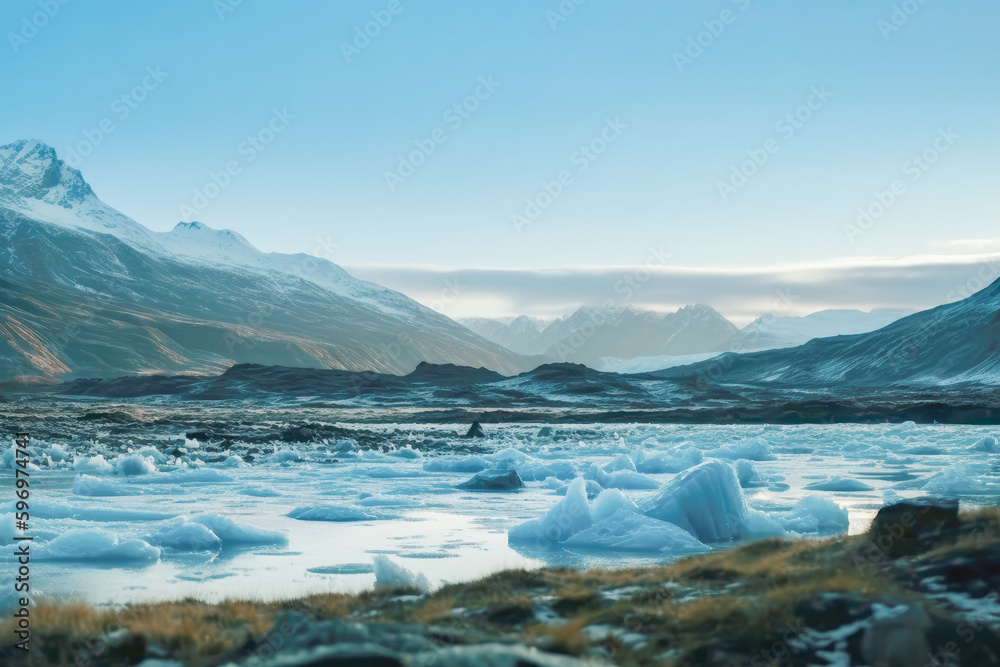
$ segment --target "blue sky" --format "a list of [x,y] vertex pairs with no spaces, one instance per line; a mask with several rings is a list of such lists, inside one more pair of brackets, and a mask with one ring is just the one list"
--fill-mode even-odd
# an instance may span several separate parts
[[[1000,152],[1000,49],[995,38],[1000,6],[992,0],[870,0],[657,2],[451,1],[295,2],[180,0],[160,3],[9,0],[0,10],[0,75],[5,95],[1,142],[36,136],[66,155],[84,144],[80,168],[102,198],[153,229],[166,231],[183,218],[237,230],[263,250],[318,253],[373,278],[388,265],[419,265],[420,271],[471,268],[526,270],[643,264],[650,247],[667,247],[674,266],[721,269],[858,258],[997,250],[995,158]],[[419,144],[435,147],[405,179],[386,179]],[[876,212],[896,185],[897,193],[884,211],[860,228],[858,208]],[[239,168],[223,189],[209,185],[231,162]],[[744,184],[732,171],[756,155],[758,163]],[[529,224],[515,225],[511,217],[532,212],[528,200],[543,204]],[[355,40],[374,16],[383,20],[367,43]],[[406,290],[408,278],[394,274],[392,286]],[[911,161],[926,151],[933,165]]]

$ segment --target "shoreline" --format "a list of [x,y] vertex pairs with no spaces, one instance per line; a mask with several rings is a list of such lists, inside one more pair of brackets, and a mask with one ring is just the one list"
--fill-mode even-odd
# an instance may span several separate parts
[[[272,602],[233,600],[211,605],[193,600],[130,605],[118,610],[99,610],[85,605],[42,602],[33,610],[33,640],[30,663],[0,648],[4,664],[56,665],[61,664],[113,665],[158,660],[188,665],[579,665],[800,665],[833,651],[883,664],[996,665],[1000,654],[1000,507],[957,513],[957,503],[906,501],[883,509],[867,534],[823,540],[765,539],[682,559],[664,566],[587,571],[558,567],[500,572],[472,582],[446,585],[427,594],[411,588],[377,589],[359,594],[325,594]],[[9,618],[0,623],[0,633],[10,637]],[[935,654],[952,662],[933,662]]]

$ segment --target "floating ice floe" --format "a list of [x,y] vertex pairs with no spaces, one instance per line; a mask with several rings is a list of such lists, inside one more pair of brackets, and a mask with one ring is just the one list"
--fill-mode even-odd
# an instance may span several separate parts
[[604,488],[631,489],[654,489],[659,487],[659,482],[633,470],[621,469],[609,473],[597,464],[593,463],[584,474],[585,478],[595,481]]
[[1000,478],[993,474],[989,464],[983,463],[959,463],[946,468],[926,479],[922,487],[925,492],[945,496],[960,496],[993,495],[1000,494]]
[[[554,489],[556,494],[564,496],[567,494],[571,483],[566,483],[554,477],[548,477],[544,482],[547,487]],[[589,479],[585,479],[585,488],[588,498],[596,498],[599,494],[605,490],[598,482]]]
[[6,545],[10,545],[14,537],[23,534],[16,526],[15,517],[13,513],[9,514],[5,513],[0,516],[0,543]]
[[248,485],[239,489],[238,493],[241,495],[256,497],[280,497],[282,494],[272,488],[260,486]]
[[630,508],[621,508],[610,516],[571,536],[564,543],[566,547],[613,550],[618,551],[639,551],[648,552],[661,551],[673,554],[684,554],[704,552],[710,549],[679,526],[643,515]]
[[378,554],[373,556],[374,571],[376,579],[375,584],[376,588],[389,588],[414,587],[422,591],[429,591],[433,587],[425,575],[415,573],[395,562],[383,554]]
[[33,557],[42,560],[105,561],[155,561],[159,559],[161,550],[140,539],[120,540],[117,534],[93,529],[75,529],[66,532],[48,542],[39,545],[33,553]]
[[414,449],[409,445],[406,446],[387,453],[388,455],[393,457],[407,459],[423,459],[423,454],[418,450]]
[[145,457],[135,454],[118,456],[114,465],[114,471],[117,475],[129,477],[134,476],[147,475],[156,472],[157,468],[155,463],[151,457]]
[[627,508],[633,511],[639,511],[635,502],[621,491],[616,489],[608,489],[601,492],[591,504],[590,509],[591,517],[593,521],[598,522],[607,518],[622,508]]
[[73,470],[84,473],[106,473],[111,471],[114,467],[100,454],[90,457],[74,457]]
[[565,496],[544,516],[538,519],[533,519],[510,530],[508,536],[508,541],[540,548],[545,548],[564,542],[576,533],[588,528],[593,524],[586,489],[586,481],[582,478],[576,478],[570,483]]
[[227,516],[211,513],[207,513],[190,517],[190,522],[202,524],[208,528],[225,544],[258,545],[287,545],[287,538],[282,532],[263,528],[244,522],[238,522]]
[[186,469],[169,472],[151,474],[143,476],[142,484],[202,484],[226,482],[233,482],[233,478],[214,469]]
[[350,522],[385,519],[391,517],[372,510],[346,506],[328,506],[310,507],[298,507],[285,515],[290,518],[305,521]]
[[488,468],[492,465],[488,460],[478,456],[442,456],[425,460],[423,464],[423,469],[428,472],[469,473],[479,472]]
[[[97,501],[80,501],[88,503],[83,506],[77,506],[47,501],[32,501],[31,506],[31,518],[46,519],[69,519],[100,522],[157,521],[175,518],[175,514],[141,510],[136,510],[97,505]],[[13,503],[8,503],[8,510],[13,510]]]
[[305,461],[305,457],[296,449],[282,449],[261,457],[262,463],[281,464],[285,464]]
[[767,461],[775,459],[771,445],[763,438],[755,437],[735,444],[704,452],[706,457],[734,460],[745,459],[753,461]]
[[610,462],[603,466],[603,470],[609,473],[623,470],[637,472],[636,466],[631,457],[625,454],[620,454]]
[[679,473],[703,462],[705,454],[700,450],[691,446],[666,453],[656,454],[650,454],[642,450],[635,450],[632,456],[638,472],[646,474]]
[[861,481],[848,478],[838,477],[807,484],[804,488],[807,490],[815,490],[845,493],[852,492],[872,491],[873,487]]
[[808,496],[798,501],[791,511],[776,518],[786,531],[803,534],[822,533],[839,533],[847,530],[849,526],[849,515],[847,509],[841,507],[829,499],[816,496]]
[[666,484],[656,495],[642,506],[644,513],[654,518],[678,525],[703,542],[722,542],[740,539],[748,535],[749,509],[735,472],[731,466],[721,461],[709,461],[687,471]]
[[740,484],[742,488],[755,488],[767,486],[769,484],[762,479],[753,462],[745,459],[741,459],[735,462],[735,467]]
[[360,499],[357,503],[363,507],[418,507],[422,503],[417,499],[405,496],[390,496],[377,494],[375,495],[369,495]]
[[105,497],[129,495],[133,492],[112,480],[104,478],[83,474],[75,480],[72,487],[73,495],[93,497]]
[[552,460],[545,460],[537,459],[516,449],[509,448],[484,457],[497,468],[515,468],[523,481],[541,481],[549,477],[567,480],[575,478],[578,474],[576,466],[570,461],[564,459]]
[[673,554],[698,553],[709,548],[678,526],[641,514],[635,503],[618,489],[603,490],[592,503],[588,503],[584,478],[577,478],[570,483],[566,496],[542,518],[531,520],[512,529],[508,535],[509,542],[536,549],[547,549],[557,545],[570,548],[657,552],[661,551]]
[[355,472],[360,475],[365,475],[372,478],[385,479],[424,477],[424,471],[419,468],[410,466],[376,465],[377,466],[362,467],[358,468]]
[[969,448],[970,451],[992,453],[1000,453],[1000,445],[997,438],[993,436],[985,436],[979,440]]
[[179,551],[195,551],[216,550],[222,546],[222,540],[207,526],[201,523],[187,521],[187,519],[182,517],[180,523],[175,523],[156,533],[145,537],[146,541],[152,544]]
[[230,455],[221,463],[221,467],[226,468],[241,468],[249,466],[240,455]]

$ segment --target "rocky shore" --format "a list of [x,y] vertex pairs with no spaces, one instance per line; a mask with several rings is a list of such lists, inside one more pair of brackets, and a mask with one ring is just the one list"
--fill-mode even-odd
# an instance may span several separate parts
[[[0,650],[2,664],[57,665],[167,665],[443,667],[614,665],[789,665],[981,666],[1000,664],[1000,509],[960,514],[955,501],[924,499],[883,507],[866,535],[822,541],[765,540],[680,560],[662,567],[584,572],[563,568],[501,572],[475,582],[447,585],[429,594],[407,589],[378,589],[358,595],[319,595],[279,602],[230,601],[214,605],[191,600],[101,610],[79,605],[42,604],[33,611],[32,652],[27,655],[8,646]],[[10,637],[9,620],[0,629]]]

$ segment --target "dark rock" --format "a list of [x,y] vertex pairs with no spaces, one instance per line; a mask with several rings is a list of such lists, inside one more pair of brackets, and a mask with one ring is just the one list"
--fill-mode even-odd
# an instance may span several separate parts
[[955,540],[960,523],[958,517],[959,502],[953,499],[921,498],[896,503],[882,508],[876,516],[868,533],[869,540],[881,552],[890,559],[919,554]]
[[474,490],[505,491],[524,488],[524,482],[514,468],[503,470],[486,470],[478,473],[469,480],[457,486],[456,488]]
[[552,437],[554,433],[553,429],[549,426],[545,426],[540,429],[537,434],[537,437]]
[[903,608],[902,612],[873,617],[865,631],[861,646],[861,657],[865,664],[878,665],[923,665],[931,654],[931,647],[926,636],[927,631],[931,626],[931,619],[920,604],[912,604]]
[[478,421],[474,421],[469,430],[464,437],[469,438],[480,438],[487,437],[481,425]]
[[186,433],[185,436],[187,439],[194,440],[201,442],[208,442],[211,438],[211,434],[205,431],[196,431],[194,432]]
[[952,553],[946,558],[928,562],[923,560],[913,573],[914,584],[918,586],[929,580],[934,580],[936,585],[944,585],[949,591],[962,593],[973,598],[983,598],[1000,590],[1000,545],[995,544],[985,547],[966,550],[959,553]]
[[317,439],[318,435],[314,429],[303,426],[297,426],[283,430],[280,435],[280,439],[284,442],[309,442]]
[[88,412],[78,418],[82,421],[99,421],[123,424],[128,424],[143,421],[133,415],[123,411],[114,411],[110,412]]

